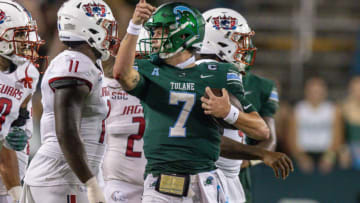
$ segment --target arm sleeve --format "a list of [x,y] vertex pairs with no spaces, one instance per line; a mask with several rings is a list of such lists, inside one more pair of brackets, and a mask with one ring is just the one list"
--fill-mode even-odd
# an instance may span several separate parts
[[133,68],[139,72],[139,77],[140,75],[139,81],[135,88],[130,91],[128,91],[128,93],[139,98],[140,100],[144,100],[144,99],[146,96],[148,86],[150,82],[146,77],[145,68],[146,68],[147,60],[135,60],[135,62]]
[[244,111],[244,112],[249,113],[255,111],[256,111],[254,107],[249,101],[245,99],[244,92],[244,90],[242,80],[242,76],[234,67],[230,67],[226,75],[226,89],[239,100],[243,107]]
[[274,83],[273,83],[271,88],[269,90],[268,95],[265,100],[264,103],[259,111],[259,114],[263,117],[273,117],[277,110],[279,105],[279,101],[277,89]]

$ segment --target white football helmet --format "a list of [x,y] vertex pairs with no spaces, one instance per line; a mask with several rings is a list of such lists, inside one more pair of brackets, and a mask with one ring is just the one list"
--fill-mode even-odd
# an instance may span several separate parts
[[12,61],[14,64],[19,65],[23,63],[28,60],[36,64],[39,58],[46,58],[38,55],[38,50],[41,45],[45,43],[38,35],[36,22],[32,18],[30,13],[22,6],[13,0],[0,0],[0,55]]
[[59,37],[61,41],[86,41],[91,46],[101,53],[101,59],[106,60],[109,58],[110,54],[115,55],[119,46],[119,41],[117,28],[117,24],[110,8],[103,0],[69,0],[64,3],[57,13],[58,17],[58,25]]
[[225,8],[217,8],[206,11],[202,14],[206,22],[205,29],[205,35],[199,54],[216,54],[221,59],[230,63],[232,63],[238,67],[239,71],[244,71],[247,66],[253,65],[256,54],[256,50],[251,41],[252,36],[254,36],[255,32],[251,30],[243,16],[234,10]]

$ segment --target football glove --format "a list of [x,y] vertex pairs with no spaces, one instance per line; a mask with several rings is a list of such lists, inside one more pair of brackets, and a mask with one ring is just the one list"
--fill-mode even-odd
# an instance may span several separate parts
[[11,127],[9,132],[5,139],[4,146],[10,149],[17,151],[22,151],[25,147],[29,138],[24,130],[18,127],[14,127],[16,126],[12,127]]
[[11,188],[8,192],[10,196],[11,196],[13,200],[12,203],[19,203],[20,198],[22,190],[21,186],[15,186]]
[[91,178],[85,183],[87,190],[87,194],[89,202],[90,203],[105,203],[105,199],[102,191],[98,184],[95,176]]

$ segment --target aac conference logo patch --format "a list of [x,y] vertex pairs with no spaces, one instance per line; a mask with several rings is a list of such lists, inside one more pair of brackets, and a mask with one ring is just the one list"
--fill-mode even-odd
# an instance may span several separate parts
[[84,5],[83,4],[83,8],[86,13],[87,16],[94,17],[96,15],[101,17],[105,17],[106,15],[106,9],[105,5],[93,3],[89,3]]
[[2,24],[6,19],[7,18],[5,12],[4,11],[0,9],[0,24]]

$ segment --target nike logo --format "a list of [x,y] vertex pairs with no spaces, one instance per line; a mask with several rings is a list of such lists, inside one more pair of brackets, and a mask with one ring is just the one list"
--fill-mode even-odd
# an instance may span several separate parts
[[249,95],[253,92],[251,91],[245,91],[244,93],[245,97],[247,95]]
[[201,73],[200,78],[202,79],[212,77],[215,75],[202,75]]
[[244,106],[244,110],[246,110],[252,106],[252,104],[248,104],[250,105]]

